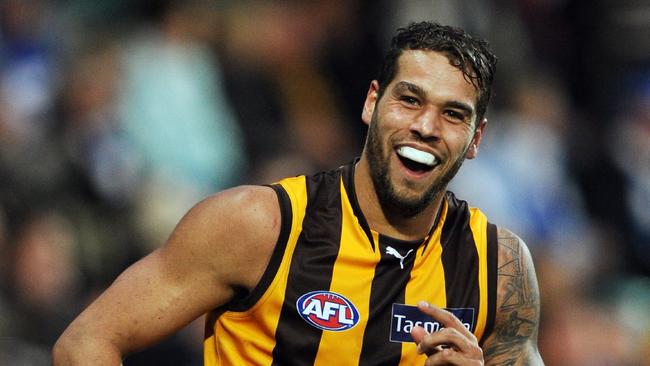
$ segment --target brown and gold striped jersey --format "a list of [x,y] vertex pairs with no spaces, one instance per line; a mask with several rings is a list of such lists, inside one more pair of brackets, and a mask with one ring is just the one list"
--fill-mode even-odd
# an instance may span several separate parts
[[287,178],[272,186],[278,196],[282,213],[282,226],[279,239],[268,266],[259,283],[253,291],[208,314],[204,347],[205,365],[409,365],[421,363],[425,356],[416,354],[416,345],[409,338],[410,329],[417,324],[430,331],[438,329],[435,322],[418,321],[411,308],[422,299],[438,306],[451,309],[480,340],[490,333],[495,319],[497,254],[496,227],[488,222],[484,214],[448,192],[434,226],[427,237],[417,241],[398,240],[371,230],[357,203],[354,188],[354,164],[314,175]]

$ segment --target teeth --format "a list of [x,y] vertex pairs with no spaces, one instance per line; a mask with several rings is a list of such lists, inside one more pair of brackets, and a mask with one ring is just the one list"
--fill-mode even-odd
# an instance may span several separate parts
[[436,164],[437,160],[435,156],[429,153],[422,151],[416,149],[411,147],[406,146],[402,146],[396,150],[399,155],[403,157],[424,165],[430,166],[434,166]]

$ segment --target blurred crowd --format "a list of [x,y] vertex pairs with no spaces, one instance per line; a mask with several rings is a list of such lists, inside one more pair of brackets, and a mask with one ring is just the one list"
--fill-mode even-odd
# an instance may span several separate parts
[[[333,168],[347,162],[360,153],[366,129],[359,117],[368,84],[375,76],[389,38],[398,26],[424,19],[460,26],[489,40],[500,59],[486,136],[478,159],[466,163],[450,189],[484,211],[493,222],[511,228],[527,242],[533,254],[541,287],[542,314],[539,343],[546,365],[650,365],[650,41],[650,6],[644,0],[377,0],[219,0],[1,0],[0,5],[0,365],[48,365],[50,348],[65,326],[128,265],[162,244],[182,215],[202,197],[240,183],[269,183],[285,176]],[[125,359],[125,365],[201,365],[201,318],[160,345]]]

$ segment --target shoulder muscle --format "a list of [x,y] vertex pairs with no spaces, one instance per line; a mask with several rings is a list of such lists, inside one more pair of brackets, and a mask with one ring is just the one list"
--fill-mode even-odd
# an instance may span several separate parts
[[[205,266],[204,270],[212,275],[221,285],[253,287],[263,271],[278,238],[281,222],[280,210],[276,194],[271,188],[262,186],[242,186],[223,191],[200,202],[188,212],[175,229],[167,243],[161,250],[161,255],[168,258],[175,263],[193,263]],[[188,267],[193,271],[197,268]]]

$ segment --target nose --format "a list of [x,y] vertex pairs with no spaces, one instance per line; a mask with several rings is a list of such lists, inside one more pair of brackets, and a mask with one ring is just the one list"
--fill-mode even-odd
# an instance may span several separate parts
[[410,126],[410,130],[424,139],[434,139],[439,137],[440,131],[440,121],[436,112],[434,108],[426,108],[421,111],[416,117]]

